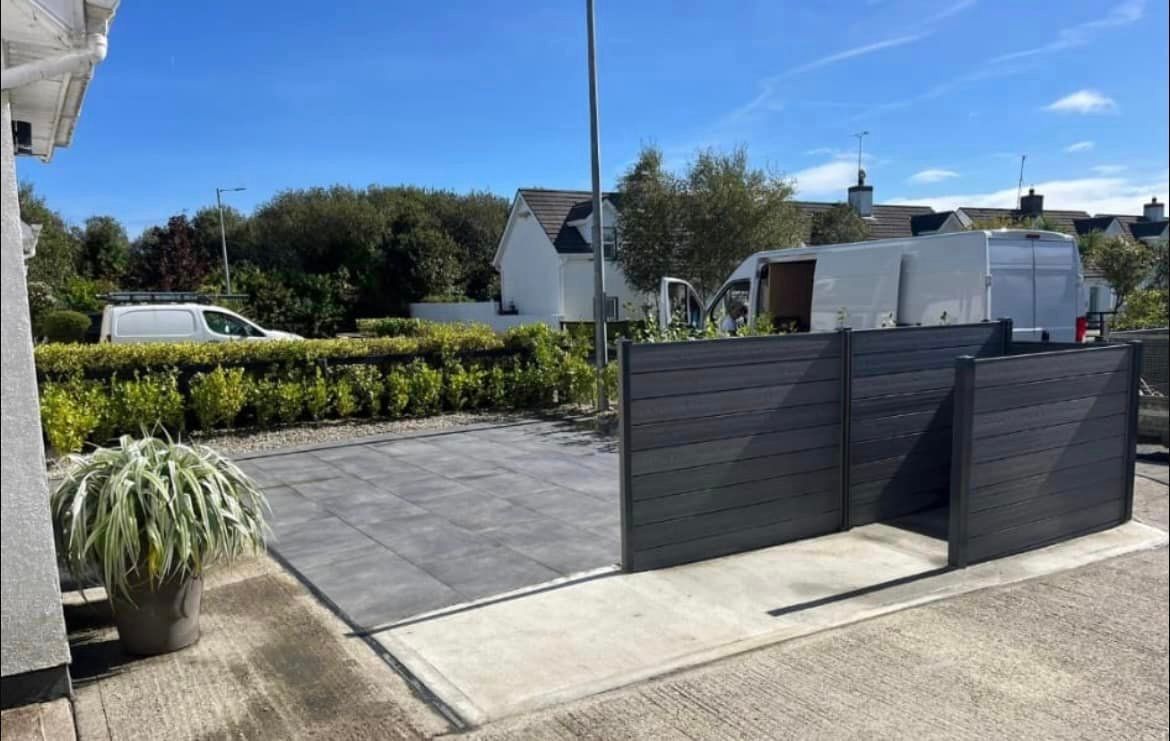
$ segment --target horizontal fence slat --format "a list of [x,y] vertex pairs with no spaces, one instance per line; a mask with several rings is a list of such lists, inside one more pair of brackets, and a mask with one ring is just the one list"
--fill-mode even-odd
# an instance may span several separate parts
[[989,322],[973,325],[963,325],[923,328],[860,330],[852,333],[853,350],[855,355],[896,352],[929,348],[966,346],[973,345],[1000,346],[1000,324]]
[[841,417],[839,403],[830,402],[754,412],[688,419],[678,419],[663,423],[646,424],[633,426],[631,430],[631,450],[635,451],[714,440],[772,431],[781,428],[791,430],[837,423]]
[[891,416],[875,417],[859,420],[855,418],[852,423],[851,432],[852,442],[856,443],[917,434],[924,434],[934,429],[949,428],[951,424],[952,412],[950,403],[936,404],[935,408],[925,411]]
[[1022,523],[1017,527],[970,539],[968,547],[969,562],[974,563],[1011,554],[1022,550],[1037,548],[1058,541],[1119,525],[1124,521],[1124,502],[1121,497],[1098,505],[1077,510],[1067,511],[1055,516],[1034,522]]
[[634,501],[668,495],[714,488],[752,481],[812,471],[837,465],[839,453],[838,446],[817,449],[729,463],[714,464],[700,468],[651,474],[632,478]]
[[1104,417],[982,438],[973,441],[972,459],[976,468],[984,466],[994,467],[996,460],[1011,456],[1076,445],[1102,439],[1124,435],[1128,414],[1117,414],[1108,417]]
[[834,490],[816,492],[732,509],[716,511],[660,523],[637,525],[633,528],[638,550],[649,549],[752,528],[767,523],[777,523],[802,519],[838,509],[840,502],[839,497]]
[[931,389],[953,389],[954,373],[953,367],[883,375],[855,379],[853,385],[853,399],[864,399],[875,397],[924,391]]
[[909,453],[869,463],[861,464],[854,463],[850,469],[850,479],[854,484],[858,484],[889,479],[900,475],[913,475],[920,470],[930,470],[937,467],[940,461],[949,456],[944,452],[941,456],[937,449],[931,448],[922,450],[915,450]]
[[[854,357],[854,377],[858,378],[910,371],[919,371],[940,368],[954,368],[955,358],[961,355],[983,356],[989,354],[991,342],[982,344],[885,353],[878,353]],[[997,341],[996,350],[1001,345]]]
[[643,551],[634,551],[631,569],[637,571],[666,567],[751,550],[830,533],[838,528],[841,516],[839,511],[832,511],[798,520],[792,520],[771,524]]
[[840,425],[835,425],[782,431],[633,452],[631,456],[631,472],[635,476],[679,469],[690,469],[712,464],[733,462],[834,445],[838,441]]
[[932,489],[909,493],[895,498],[885,498],[863,502],[855,502],[850,504],[850,525],[854,527],[897,518],[916,512],[941,506],[947,502],[947,491],[945,487],[937,487]]
[[999,410],[1011,410],[1023,406],[1034,406],[1072,399],[1116,393],[1126,393],[1130,379],[1125,372],[1107,372],[1086,375],[1058,382],[1046,380],[981,389],[975,396],[974,411],[978,415]]
[[855,467],[884,459],[899,458],[912,454],[921,455],[936,455],[944,459],[950,456],[951,435],[949,424],[945,427],[935,426],[925,433],[896,438],[888,438],[852,444],[850,450],[851,460]]
[[738,484],[731,486],[650,499],[635,501],[633,508],[633,524],[638,525],[665,521],[696,514],[738,507],[825,490],[835,485],[840,477],[837,468],[827,468],[810,472]]
[[1129,350],[1123,346],[1107,347],[1020,356],[1008,356],[1001,359],[985,359],[980,362],[976,376],[976,391],[992,387],[1051,379],[1069,378],[1091,374],[1128,370]]
[[1124,438],[1119,436],[1065,447],[1024,454],[997,460],[994,465],[975,465],[971,473],[971,486],[977,489],[1025,477],[1048,474],[1068,466],[1102,461],[1115,458],[1123,453],[1125,445]]
[[631,400],[631,417],[635,425],[715,415],[783,409],[809,404],[817,404],[840,401],[840,380],[821,382],[777,385],[691,395],[640,400]]
[[1038,496],[1042,496],[1083,484],[1100,484],[1117,480],[1120,466],[1120,449],[1115,457],[1081,465],[1065,466],[1049,472],[973,489],[969,509],[972,514],[988,509],[1012,504]]
[[905,496],[914,495],[924,491],[935,491],[946,488],[949,484],[950,466],[944,465],[931,468],[921,465],[911,470],[901,470],[893,476],[866,482],[851,484],[851,501],[857,503],[865,503],[884,498],[896,499]]
[[854,425],[871,418],[885,417],[910,413],[934,410],[945,404],[949,405],[953,394],[953,386],[946,386],[939,388],[930,388],[922,391],[852,400],[852,417]]
[[975,439],[1023,430],[1088,420],[1100,417],[1126,413],[1129,401],[1128,394],[1116,393],[1037,405],[1032,405],[976,415],[973,431]]
[[1114,475],[1111,480],[1076,486],[974,513],[969,517],[968,532],[971,537],[978,537],[1054,516],[1066,512],[1120,499],[1124,493],[1119,477]]
[[840,353],[840,339],[836,333],[809,334],[725,339],[704,341],[636,344],[631,348],[632,370],[635,374],[684,369],[713,368],[755,363],[780,362],[793,360],[838,357]]
[[630,398],[634,400],[667,396],[675,396],[752,387],[833,380],[839,377],[841,363],[838,358],[800,360],[743,365],[727,369],[685,369],[633,375],[630,380]]

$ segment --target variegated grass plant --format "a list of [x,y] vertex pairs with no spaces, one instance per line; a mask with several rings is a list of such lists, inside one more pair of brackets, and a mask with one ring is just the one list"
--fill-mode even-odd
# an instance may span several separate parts
[[147,435],[139,438],[123,435],[116,446],[68,457],[64,479],[52,494],[51,508],[59,552],[76,577],[99,570],[109,596],[130,601],[131,590],[156,587],[172,580],[200,575],[208,564],[262,551],[267,530],[263,516],[268,506],[262,493],[240,467],[210,448]]

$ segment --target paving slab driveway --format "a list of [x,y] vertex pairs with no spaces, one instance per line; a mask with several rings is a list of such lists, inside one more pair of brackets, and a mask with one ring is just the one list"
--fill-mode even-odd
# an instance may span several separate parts
[[358,626],[371,629],[421,613],[614,564],[620,559],[617,443],[568,421],[533,421],[299,452],[272,454],[240,461],[240,465],[261,484],[272,506],[273,550]]

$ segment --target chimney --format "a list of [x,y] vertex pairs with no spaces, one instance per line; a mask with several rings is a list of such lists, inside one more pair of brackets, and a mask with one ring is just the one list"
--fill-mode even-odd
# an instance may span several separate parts
[[866,173],[864,169],[859,169],[858,174],[858,184],[848,188],[848,200],[850,207],[854,209],[857,214],[862,217],[871,217],[873,212],[873,187],[865,184]]
[[1147,222],[1156,222],[1166,220],[1165,212],[1163,203],[1159,203],[1156,197],[1152,197],[1150,203],[1144,204],[1143,211],[1143,220]]
[[1039,195],[1035,193],[1034,189],[1030,188],[1027,195],[1020,197],[1019,210],[1022,216],[1029,217],[1038,217],[1042,215],[1043,211],[1043,195]]

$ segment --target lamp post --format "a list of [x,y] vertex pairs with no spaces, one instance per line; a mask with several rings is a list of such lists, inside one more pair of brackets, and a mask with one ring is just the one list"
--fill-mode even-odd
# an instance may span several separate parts
[[235,192],[247,190],[245,187],[221,188],[217,186],[216,190],[217,208],[219,217],[221,236],[221,245],[223,262],[225,273],[225,277],[226,293],[230,295],[232,292],[226,240],[226,233],[223,214],[221,194],[227,192]]
[[603,412],[609,409],[605,386],[604,373],[608,358],[606,322],[607,316],[603,244],[603,219],[600,177],[599,129],[595,37],[595,23],[594,0],[586,0],[587,20],[587,45],[590,109],[592,200],[593,221],[592,246],[594,264],[595,342],[595,355],[597,398],[597,411]]

